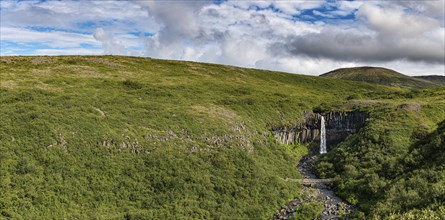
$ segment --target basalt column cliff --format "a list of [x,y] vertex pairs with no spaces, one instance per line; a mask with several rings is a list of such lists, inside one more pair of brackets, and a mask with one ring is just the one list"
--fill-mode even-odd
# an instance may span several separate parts
[[320,140],[321,116],[324,116],[326,123],[326,139],[327,145],[334,145],[344,140],[348,135],[356,133],[364,126],[368,116],[367,112],[356,111],[351,112],[336,112],[314,113],[306,113],[301,123],[295,126],[277,126],[272,129],[274,135],[279,142],[283,144],[318,142]]

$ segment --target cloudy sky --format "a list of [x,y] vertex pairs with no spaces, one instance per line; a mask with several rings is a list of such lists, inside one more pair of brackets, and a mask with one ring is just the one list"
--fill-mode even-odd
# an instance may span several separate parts
[[406,74],[415,75],[445,74],[445,33],[444,20],[445,0],[391,1],[333,1],[311,0],[303,1],[281,0],[247,1],[173,0],[145,1],[140,0],[128,1],[58,1],[32,0],[20,1],[0,0],[0,55],[95,55],[106,54],[142,56],[166,59],[176,59],[225,64],[305,74],[318,75],[336,68],[369,65],[391,68]]

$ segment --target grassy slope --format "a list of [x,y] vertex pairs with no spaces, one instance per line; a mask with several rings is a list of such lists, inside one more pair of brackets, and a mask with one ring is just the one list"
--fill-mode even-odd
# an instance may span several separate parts
[[445,76],[443,75],[429,75],[425,76],[417,76],[413,77],[416,78],[429,81],[433,82],[439,85],[445,86]]
[[[386,190],[387,196],[384,200],[378,203],[377,209],[387,209],[397,203],[397,206],[388,212],[395,212],[392,210],[412,210],[400,216],[403,217],[411,215],[413,219],[439,219],[445,217],[445,121],[440,124],[438,128],[424,139],[415,144],[410,150],[410,154],[404,159],[403,164],[405,168],[405,173],[394,181],[394,184]],[[399,218],[399,215],[394,216]]]
[[377,217],[383,217],[395,213],[403,213],[409,210],[421,209],[428,209],[437,210],[439,206],[443,207],[445,195],[443,188],[445,184],[445,165],[443,156],[445,152],[445,141],[443,137],[445,118],[445,88],[415,91],[397,98],[393,102],[389,102],[379,105],[360,107],[371,112],[371,118],[367,125],[358,135],[350,137],[327,155],[321,158],[316,168],[322,177],[338,177],[342,179],[341,183],[336,186],[339,194],[350,202],[357,205],[365,212]]
[[301,112],[323,102],[336,103],[352,91],[363,93],[376,91],[376,86],[364,85],[358,87],[352,83],[318,79],[310,77],[214,65],[124,57],[24,57],[16,58],[2,57],[1,66],[0,112],[1,182],[0,207],[4,216],[41,216],[116,217],[124,215],[140,215],[158,217],[186,216],[199,218],[218,217],[237,218],[270,216],[276,208],[298,193],[298,186],[280,181],[279,177],[300,177],[293,167],[299,156],[286,151],[270,138],[263,135],[273,125],[280,123],[296,123]]
[[[317,107],[343,109],[375,103],[390,112],[397,112],[390,107],[413,102],[430,107],[421,109],[421,119],[425,119],[425,130],[432,130],[445,114],[436,110],[443,102],[443,90],[412,92],[408,90],[347,81],[217,65],[127,57],[106,56],[102,57],[0,57],[0,158],[0,215],[16,217],[99,217],[104,218],[140,216],[156,218],[169,218],[181,216],[197,218],[269,218],[276,208],[298,194],[300,186],[281,181],[280,177],[300,178],[299,174],[293,166],[306,150],[303,146],[279,146],[267,132],[274,125],[298,123],[302,112]],[[351,94],[364,100],[351,100]],[[428,99],[414,98],[423,95]],[[402,126],[404,118],[398,117]],[[407,123],[417,119],[410,117]],[[401,142],[412,143],[402,138]]]
[[414,88],[426,88],[441,85],[424,79],[410,77],[389,69],[377,67],[357,67],[353,68],[343,68],[331,71],[320,76],[325,77],[340,79],[356,81],[372,83],[384,85],[389,86],[401,87]]

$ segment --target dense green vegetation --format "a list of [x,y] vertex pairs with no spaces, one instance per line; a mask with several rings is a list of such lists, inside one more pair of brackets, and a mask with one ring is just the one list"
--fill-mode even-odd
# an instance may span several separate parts
[[[364,212],[376,217],[386,217],[395,213],[402,213],[412,210],[428,210],[432,212],[443,212],[445,203],[445,93],[443,89],[416,91],[412,98],[404,99],[384,105],[363,108],[371,112],[370,120],[364,129],[356,136],[351,136],[321,159],[317,165],[317,170],[322,177],[337,177],[342,180],[337,186],[337,192],[350,203],[358,205]],[[412,211],[406,218],[414,213],[422,213]]]
[[410,77],[402,74],[393,70],[377,67],[354,67],[352,68],[345,68],[337,69],[321,75],[322,77],[326,77],[340,79],[371,83],[397,87],[416,88],[414,89],[425,88],[443,86],[443,81],[445,77],[438,76],[422,77]]
[[[215,218],[229,219],[240,218],[262,219],[271,217],[276,209],[294,197],[300,196],[301,185],[283,181],[283,177],[302,178],[294,165],[307,150],[304,146],[284,146],[277,143],[270,133],[271,126],[298,124],[304,110],[339,110],[364,109],[371,113],[371,121],[358,135],[352,136],[323,158],[318,171],[324,176],[341,176],[345,180],[337,187],[342,196],[359,205],[366,214],[402,214],[409,210],[439,210],[443,197],[443,154],[434,153],[435,159],[428,163],[431,152],[443,150],[443,127],[437,127],[445,118],[444,89],[413,90],[333,79],[208,64],[113,56],[91,57],[74,56],[70,57],[0,57],[0,216],[15,218],[198,218],[202,219]],[[417,194],[415,202],[403,204],[396,201],[407,197],[393,197],[398,190],[406,190],[409,197],[416,181],[424,181],[429,192],[438,193],[436,197]],[[301,207],[298,211],[301,218],[312,218],[320,208],[320,204]],[[398,203],[377,213],[376,208]]]

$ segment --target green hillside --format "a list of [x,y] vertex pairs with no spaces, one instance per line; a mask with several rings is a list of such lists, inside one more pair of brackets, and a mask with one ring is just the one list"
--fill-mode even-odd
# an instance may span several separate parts
[[424,76],[414,76],[414,78],[416,78],[429,81],[439,85],[445,86],[445,75],[428,75]]
[[[444,162],[443,125],[445,118],[445,87],[431,89],[415,90],[342,80],[209,64],[114,56],[68,56],[64,57],[0,57],[0,217],[17,219],[92,219],[162,219],[183,218],[206,219],[269,219],[277,209],[293,198],[307,196],[300,194],[301,184],[283,181],[283,178],[302,178],[294,166],[303,155],[308,153],[308,145],[279,145],[271,133],[272,127],[279,125],[294,125],[300,123],[303,111],[344,111],[358,109],[370,112],[370,121],[357,135],[353,135],[320,159],[317,169],[321,176],[338,176],[343,179],[336,187],[342,197],[359,206],[363,215],[383,216],[396,213],[401,215],[413,212],[436,212],[443,209]],[[298,213],[296,219],[317,217],[307,215],[314,210]],[[406,190],[406,194],[386,193]],[[424,189],[428,189],[435,195],[425,194]]]
[[[316,170],[322,178],[329,178],[334,177],[342,179],[342,182],[336,185],[337,193],[351,203],[359,206],[363,212],[376,216],[383,217],[396,213],[409,219],[435,219],[427,215],[434,212],[436,216],[443,216],[445,212],[445,193],[444,189],[445,183],[445,143],[444,122],[445,110],[444,88],[433,90],[424,90],[398,104],[378,105],[372,106],[371,117],[367,125],[358,134],[347,138],[328,154],[320,158],[316,166]],[[406,216],[401,214],[411,209],[410,215]],[[403,219],[397,214],[393,219]],[[420,213],[420,216],[413,217],[414,213]]]
[[428,79],[420,78],[416,78],[407,76],[393,70],[388,69],[379,67],[355,67],[351,68],[342,68],[328,72],[319,76],[326,77],[347,80],[372,83],[377,84],[396,87],[417,88],[423,88],[436,87],[442,85],[434,81],[429,81]]

